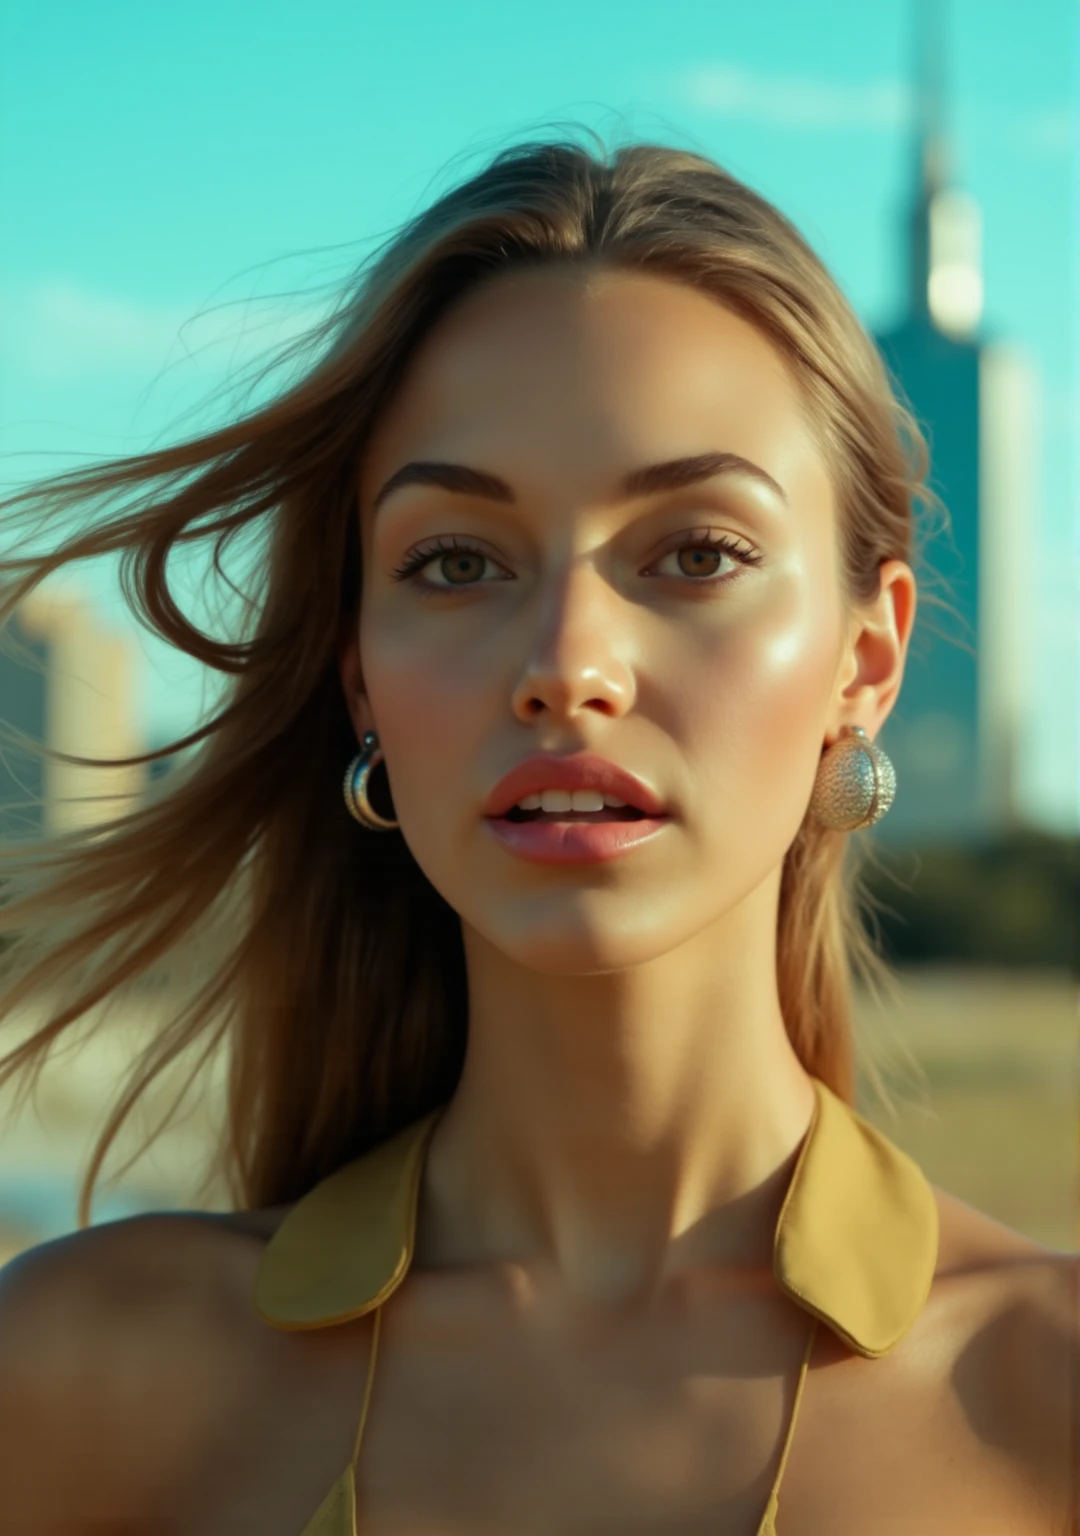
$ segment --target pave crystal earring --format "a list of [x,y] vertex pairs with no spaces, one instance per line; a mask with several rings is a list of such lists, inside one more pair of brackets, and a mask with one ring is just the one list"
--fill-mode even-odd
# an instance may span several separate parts
[[374,732],[367,732],[363,738],[360,751],[350,762],[345,774],[343,787],[345,803],[351,815],[363,826],[372,831],[388,831],[396,828],[400,825],[397,820],[385,818],[374,809],[368,794],[369,777],[371,772],[383,759],[384,755]]
[[871,741],[862,726],[848,726],[851,734],[834,742],[822,755],[810,802],[810,812],[818,824],[832,830],[851,831],[872,825],[882,818],[893,803],[896,789],[896,774],[892,763],[884,749]]

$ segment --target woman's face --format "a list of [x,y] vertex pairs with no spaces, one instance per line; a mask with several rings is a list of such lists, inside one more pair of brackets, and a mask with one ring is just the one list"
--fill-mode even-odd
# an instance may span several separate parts
[[[723,918],[778,868],[805,815],[826,730],[836,732],[859,683],[841,603],[833,491],[794,383],[776,351],[751,325],[697,290],[652,275],[546,270],[501,275],[459,302],[424,341],[369,441],[361,476],[363,575],[361,621],[341,668],[356,731],[378,730],[401,833],[426,876],[455,910],[508,957],[536,969],[565,973],[622,969],[669,951]],[[626,855],[603,863],[550,866],[524,862],[498,844],[484,824],[484,799],[509,768],[535,752],[597,752],[649,781],[672,813],[661,835]],[[640,467],[714,453],[738,456],[755,467],[626,498],[619,483]],[[373,511],[379,489],[410,460],[465,466],[506,482],[507,499],[420,483],[402,483]],[[723,536],[739,553],[678,550],[695,538]],[[433,557],[408,580],[394,572],[425,548]],[[437,543],[469,546],[448,556]]]

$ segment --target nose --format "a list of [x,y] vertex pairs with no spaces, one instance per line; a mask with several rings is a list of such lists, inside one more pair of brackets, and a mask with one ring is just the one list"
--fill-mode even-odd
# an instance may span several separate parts
[[525,659],[513,691],[512,706],[519,719],[530,721],[546,710],[558,718],[571,719],[585,708],[615,717],[626,714],[633,706],[635,691],[634,674],[627,658],[631,640],[614,612],[617,600],[590,563],[580,562],[573,565],[545,591],[530,633],[524,643]]

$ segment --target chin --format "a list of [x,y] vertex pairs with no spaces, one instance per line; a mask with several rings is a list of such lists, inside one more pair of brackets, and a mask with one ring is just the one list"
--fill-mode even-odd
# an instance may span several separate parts
[[503,903],[497,921],[487,921],[478,913],[464,919],[489,944],[517,966],[539,974],[568,977],[620,973],[663,958],[694,938],[698,926],[674,928],[654,907],[634,898],[628,916],[619,922],[610,910],[606,920],[595,912],[594,893],[585,893],[585,900],[567,900],[563,892],[563,910],[557,913],[537,910],[537,904],[530,903],[528,913],[519,909],[520,921],[509,926],[510,902]]

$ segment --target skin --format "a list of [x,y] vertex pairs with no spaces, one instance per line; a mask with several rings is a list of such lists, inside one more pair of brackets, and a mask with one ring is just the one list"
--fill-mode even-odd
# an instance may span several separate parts
[[[360,488],[363,571],[361,619],[340,652],[342,684],[357,733],[377,731],[402,833],[420,867],[462,919],[470,999],[468,1048],[462,1078],[431,1145],[419,1212],[417,1263],[498,1265],[523,1309],[595,1319],[650,1311],[681,1271],[702,1262],[770,1269],[774,1222],[813,1109],[812,1086],[786,1035],[777,995],[775,937],[782,861],[804,818],[822,750],[854,722],[874,739],[897,696],[916,605],[915,577],[902,560],[883,563],[878,600],[854,614],[842,603],[834,488],[796,382],[771,344],[749,323],[699,291],[654,275],[548,270],[499,276],[460,302],[425,340],[366,446]],[[662,795],[673,820],[654,842],[606,864],[551,867],[522,862],[493,841],[482,821],[484,797],[512,764],[538,751],[595,751],[634,771]],[[768,472],[785,495],[737,473],[627,501],[613,492],[633,468],[714,450],[737,453]],[[406,461],[445,460],[495,473],[513,487],[515,505],[426,485],[402,485],[373,513],[376,492]],[[478,543],[463,576],[440,554],[418,575],[445,589],[430,597],[391,575],[412,550],[439,537]],[[745,568],[729,555],[677,555],[674,545],[703,529],[732,536],[761,561]]]

